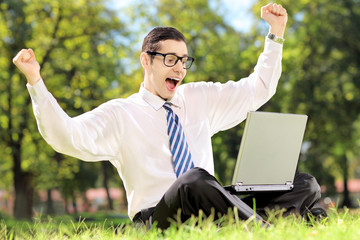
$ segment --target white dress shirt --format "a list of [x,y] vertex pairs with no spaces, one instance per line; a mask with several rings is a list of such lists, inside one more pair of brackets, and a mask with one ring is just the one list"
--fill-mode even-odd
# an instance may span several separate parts
[[[125,99],[116,99],[108,101],[91,111],[72,118],[67,115],[62,109],[41,80],[33,86],[27,85],[33,104],[33,109],[41,136],[57,151],[87,161],[109,160],[117,169],[125,187],[128,203],[128,214],[131,219],[142,209],[155,206],[176,179],[173,167],[167,132],[166,110],[163,108],[164,100],[150,93],[141,85],[139,92]],[[184,84],[178,87],[177,92],[171,100],[173,111],[179,116],[192,156],[195,166],[203,168],[214,175],[214,168],[211,137],[219,131],[228,129],[238,124],[245,119],[248,112],[255,110],[271,98],[275,91],[281,72],[282,45],[274,42],[266,38],[264,51],[260,56],[254,71],[251,75],[236,82],[230,81],[224,84],[208,82],[200,82]]]

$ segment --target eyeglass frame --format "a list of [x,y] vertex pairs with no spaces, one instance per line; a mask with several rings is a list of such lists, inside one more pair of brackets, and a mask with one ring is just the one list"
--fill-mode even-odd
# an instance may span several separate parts
[[[154,56],[163,56],[163,61],[164,65],[168,67],[172,67],[176,65],[178,62],[180,60],[183,66],[183,69],[189,69],[192,65],[195,60],[193,57],[188,56],[180,57],[172,53],[167,53],[165,54],[157,52],[151,51],[146,51],[147,54]],[[176,57],[177,58],[173,65],[167,65],[165,62],[166,57],[167,55],[171,55]],[[186,67],[186,62],[188,62],[189,59],[191,61],[189,67]],[[187,58],[187,60],[185,63],[183,62],[182,61],[183,58]]]

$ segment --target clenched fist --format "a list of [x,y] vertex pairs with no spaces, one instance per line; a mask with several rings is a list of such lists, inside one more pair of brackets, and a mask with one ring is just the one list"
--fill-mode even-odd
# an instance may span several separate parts
[[261,8],[261,18],[263,18],[270,26],[270,32],[278,36],[283,37],[288,17],[286,9],[284,8],[279,4],[273,3],[271,3]]
[[30,85],[34,85],[36,83],[41,79],[40,70],[40,66],[35,57],[35,55],[32,49],[23,49],[13,58],[13,62],[17,67],[25,76],[27,80]]

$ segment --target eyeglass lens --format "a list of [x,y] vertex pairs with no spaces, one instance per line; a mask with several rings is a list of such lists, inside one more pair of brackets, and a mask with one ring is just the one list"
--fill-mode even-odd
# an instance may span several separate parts
[[[175,65],[179,59],[177,56],[170,54],[165,56],[164,63],[165,65],[170,67]],[[192,59],[185,57],[181,59],[183,67],[188,68],[190,68],[192,64]]]

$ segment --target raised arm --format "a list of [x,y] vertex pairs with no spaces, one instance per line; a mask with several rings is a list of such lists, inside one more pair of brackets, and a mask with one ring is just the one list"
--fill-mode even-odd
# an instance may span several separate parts
[[[273,41],[270,36],[265,38],[265,44],[263,53],[259,57],[253,73],[249,76],[238,81],[230,81],[224,84],[217,83],[215,84],[207,83],[206,87],[207,91],[202,92],[211,94],[202,97],[208,105],[211,129],[213,134],[219,131],[228,129],[238,124],[245,119],[248,111],[255,111],[265,103],[275,94],[277,85],[280,78],[282,69],[281,65],[283,45],[278,41]],[[288,17],[285,9],[280,5],[271,3],[261,8],[261,16],[269,25],[269,33],[273,34],[280,38],[283,38]]]
[[27,87],[31,97],[32,101],[34,115],[36,119],[39,131],[48,144],[52,146],[56,151],[87,161],[92,161],[113,159],[117,153],[118,149],[116,144],[119,142],[119,133],[122,130],[111,125],[122,117],[116,115],[112,103],[106,104],[82,115],[72,118],[62,109],[53,96],[47,89],[40,75],[40,65],[36,60],[34,52],[30,49],[23,49],[13,58],[13,62],[26,77],[28,82]]

